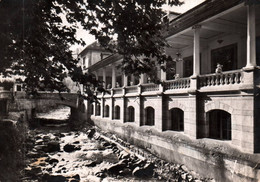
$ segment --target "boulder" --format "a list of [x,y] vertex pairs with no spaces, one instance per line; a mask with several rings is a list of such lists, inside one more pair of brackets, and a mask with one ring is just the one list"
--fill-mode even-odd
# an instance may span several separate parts
[[119,161],[119,162],[115,164],[108,168],[107,169],[107,173],[111,174],[115,174],[118,175],[120,171],[124,170],[124,169],[127,165],[127,164],[121,161]]
[[96,131],[94,130],[96,129],[91,129],[86,132],[86,133],[89,138],[92,138],[94,135]]
[[70,144],[66,144],[63,148],[64,151],[67,152],[72,152],[78,150],[82,149],[79,147],[74,146],[76,145]]
[[59,142],[51,142],[47,143],[47,144],[43,149],[44,152],[48,152],[48,153],[52,152],[56,152],[60,151],[60,146]]
[[132,174],[137,177],[143,178],[147,178],[152,177],[154,172],[154,168],[155,168],[153,163],[148,163],[143,167],[137,167],[133,170]]

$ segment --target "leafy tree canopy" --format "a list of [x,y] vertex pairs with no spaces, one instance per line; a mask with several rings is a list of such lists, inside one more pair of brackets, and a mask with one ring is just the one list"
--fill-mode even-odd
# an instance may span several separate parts
[[[0,72],[6,75],[11,73],[12,74],[24,75],[28,91],[33,91],[36,89],[47,89],[62,91],[67,90],[62,81],[69,73],[74,80],[82,83],[91,82],[94,86],[98,86],[98,82],[87,74],[83,75],[81,70],[77,66],[77,60],[73,58],[72,53],[68,48],[73,44],[78,43],[84,45],[84,42],[75,38],[76,31],[79,23],[87,30],[94,35],[101,45],[112,52],[123,55],[122,69],[128,74],[132,73],[137,74],[151,72],[155,66],[171,59],[164,53],[164,49],[167,44],[163,36],[168,21],[164,11],[160,8],[165,4],[164,0],[68,0],[0,0]],[[178,0],[168,0],[168,5],[179,5],[182,3]],[[68,24],[62,23],[65,18]]]

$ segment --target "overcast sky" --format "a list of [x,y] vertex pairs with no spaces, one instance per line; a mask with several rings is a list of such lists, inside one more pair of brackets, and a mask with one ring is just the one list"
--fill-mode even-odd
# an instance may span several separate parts
[[[197,5],[205,1],[206,0],[184,0],[184,4],[181,6],[174,6],[170,8],[170,12],[171,11],[179,13],[183,13]],[[86,31],[81,28],[77,30],[77,38],[81,38],[86,42],[86,46],[85,47],[90,44],[94,42],[95,40],[94,36],[91,35]],[[81,51],[83,48],[82,46],[78,45],[73,45],[71,48],[71,50],[75,51],[76,53]],[[167,9],[166,7],[165,9]]]

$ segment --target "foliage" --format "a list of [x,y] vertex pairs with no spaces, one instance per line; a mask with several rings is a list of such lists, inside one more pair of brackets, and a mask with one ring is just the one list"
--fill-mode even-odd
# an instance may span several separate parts
[[[38,89],[42,90],[47,88],[51,90],[65,91],[67,89],[62,81],[69,73],[75,80],[84,83],[92,83],[97,88],[100,84],[91,76],[83,73],[81,69],[77,67],[77,59],[73,58],[72,53],[68,48],[73,44],[77,43],[84,44],[83,40],[77,40],[75,36],[78,23],[95,36],[101,45],[114,53],[118,53],[123,55],[122,69],[128,74],[133,73],[137,75],[146,72],[152,76],[153,68],[158,64],[160,65],[166,61],[172,60],[164,52],[164,48],[167,44],[163,36],[168,20],[161,8],[165,1],[161,0],[77,0],[71,1],[65,0],[0,0],[0,20],[1,24],[0,37],[1,41],[0,58],[1,62],[0,71],[5,74],[17,74],[26,76],[25,82],[27,86],[27,90],[33,92]],[[169,0],[169,5],[180,5],[179,0]],[[62,23],[65,18],[68,24]]]

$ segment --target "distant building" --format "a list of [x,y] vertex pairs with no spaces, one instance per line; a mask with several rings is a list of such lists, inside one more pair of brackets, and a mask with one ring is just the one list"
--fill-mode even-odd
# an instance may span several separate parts
[[[255,154],[260,152],[260,53],[260,6],[258,1],[224,0],[208,0],[173,19],[166,38],[171,46],[165,52],[175,58],[175,63],[169,66],[176,70],[175,76],[158,68],[157,74],[165,83],[161,85],[150,83],[146,75],[141,75],[141,79],[137,79],[132,76],[127,77],[116,68],[122,59],[120,55],[111,55],[107,57],[101,57],[102,50],[98,51],[95,58],[90,56],[90,50],[86,49],[81,53],[82,63],[88,71],[95,74],[97,78],[104,81],[107,88],[111,85],[111,93],[97,93],[102,102],[94,103],[90,106],[93,121],[103,129],[113,131],[128,140],[147,148],[160,156],[169,160],[189,163],[191,169],[198,170],[206,175],[210,175],[220,180],[237,181],[242,175],[251,180],[260,179],[260,171],[250,166],[242,156],[247,153]],[[224,147],[241,152],[237,158],[222,150]],[[171,142],[174,137],[183,137],[188,139]],[[232,172],[231,166],[239,166],[237,170]],[[221,168],[230,172],[220,173]],[[258,155],[253,155],[252,159],[259,159]],[[212,166],[207,170],[206,164]],[[219,156],[217,160],[215,154]]]

